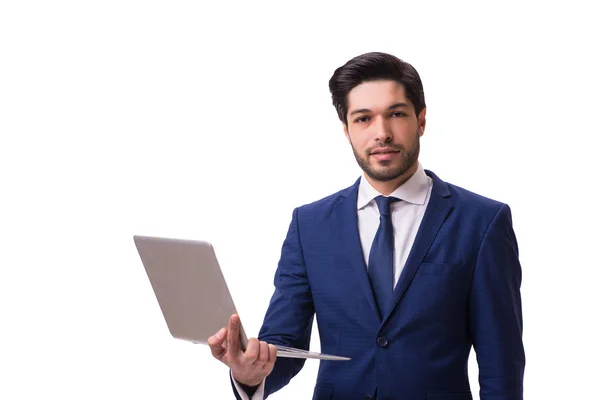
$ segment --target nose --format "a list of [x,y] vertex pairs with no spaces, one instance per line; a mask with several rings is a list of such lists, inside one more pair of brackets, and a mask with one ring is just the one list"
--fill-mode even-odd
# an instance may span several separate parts
[[379,116],[376,117],[373,125],[372,125],[375,130],[375,140],[383,143],[388,142],[392,140],[392,134],[389,123],[386,118]]

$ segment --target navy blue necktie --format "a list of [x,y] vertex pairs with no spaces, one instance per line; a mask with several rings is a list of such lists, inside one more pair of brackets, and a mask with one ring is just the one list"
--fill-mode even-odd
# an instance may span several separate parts
[[368,266],[368,273],[382,319],[386,314],[390,306],[394,286],[393,271],[394,239],[392,222],[390,212],[390,204],[400,200],[394,197],[377,196],[375,200],[379,209],[380,215],[380,224],[375,236],[370,252]]

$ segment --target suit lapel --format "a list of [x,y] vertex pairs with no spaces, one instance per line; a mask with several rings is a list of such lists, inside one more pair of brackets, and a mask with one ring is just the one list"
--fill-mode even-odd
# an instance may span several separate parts
[[360,178],[353,186],[347,189],[341,201],[340,207],[338,207],[338,218],[341,228],[344,242],[349,261],[355,273],[366,298],[369,304],[381,322],[381,319],[368,276],[358,230],[357,203],[358,187]]
[[394,291],[392,301],[392,306],[389,312],[384,318],[384,323],[392,312],[404,294],[433,241],[452,207],[450,196],[446,183],[442,181],[430,171],[425,171],[433,180],[433,185],[430,199],[407,260]]

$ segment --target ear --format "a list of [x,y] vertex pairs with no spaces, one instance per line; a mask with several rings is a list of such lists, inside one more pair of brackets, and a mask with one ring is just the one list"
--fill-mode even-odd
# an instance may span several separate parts
[[351,143],[350,137],[348,129],[347,124],[346,124],[342,122],[343,128],[344,133],[349,143]]
[[419,136],[423,136],[426,124],[426,108],[423,108],[420,113],[418,117],[418,123],[419,129],[418,127],[419,132]]

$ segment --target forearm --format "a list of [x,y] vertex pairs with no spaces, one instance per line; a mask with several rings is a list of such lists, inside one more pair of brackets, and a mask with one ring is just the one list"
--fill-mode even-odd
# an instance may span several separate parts
[[[269,304],[258,338],[268,343],[308,350],[315,311],[306,268],[300,241],[298,210],[295,209],[286,240],[283,245],[281,256],[274,279],[275,290]],[[285,358],[277,357],[273,370],[266,380],[265,391],[265,397],[285,386],[302,368],[305,359]]]
[[[314,311],[312,307],[312,302],[304,304],[294,304],[287,298],[292,291],[276,289],[272,299],[259,335],[259,340],[276,345],[281,345],[305,350],[309,349]],[[272,371],[266,379],[265,393],[267,396],[287,385],[290,381],[303,367],[306,359],[278,357]],[[301,296],[297,293],[294,297],[297,301]]]
[[510,209],[505,205],[500,209],[491,223],[482,241],[473,276],[470,304],[470,325],[479,368],[480,400],[521,400],[523,396],[523,382],[525,363],[525,357],[522,339],[522,316],[520,291],[521,279],[521,269],[519,261],[517,244],[512,227]]

